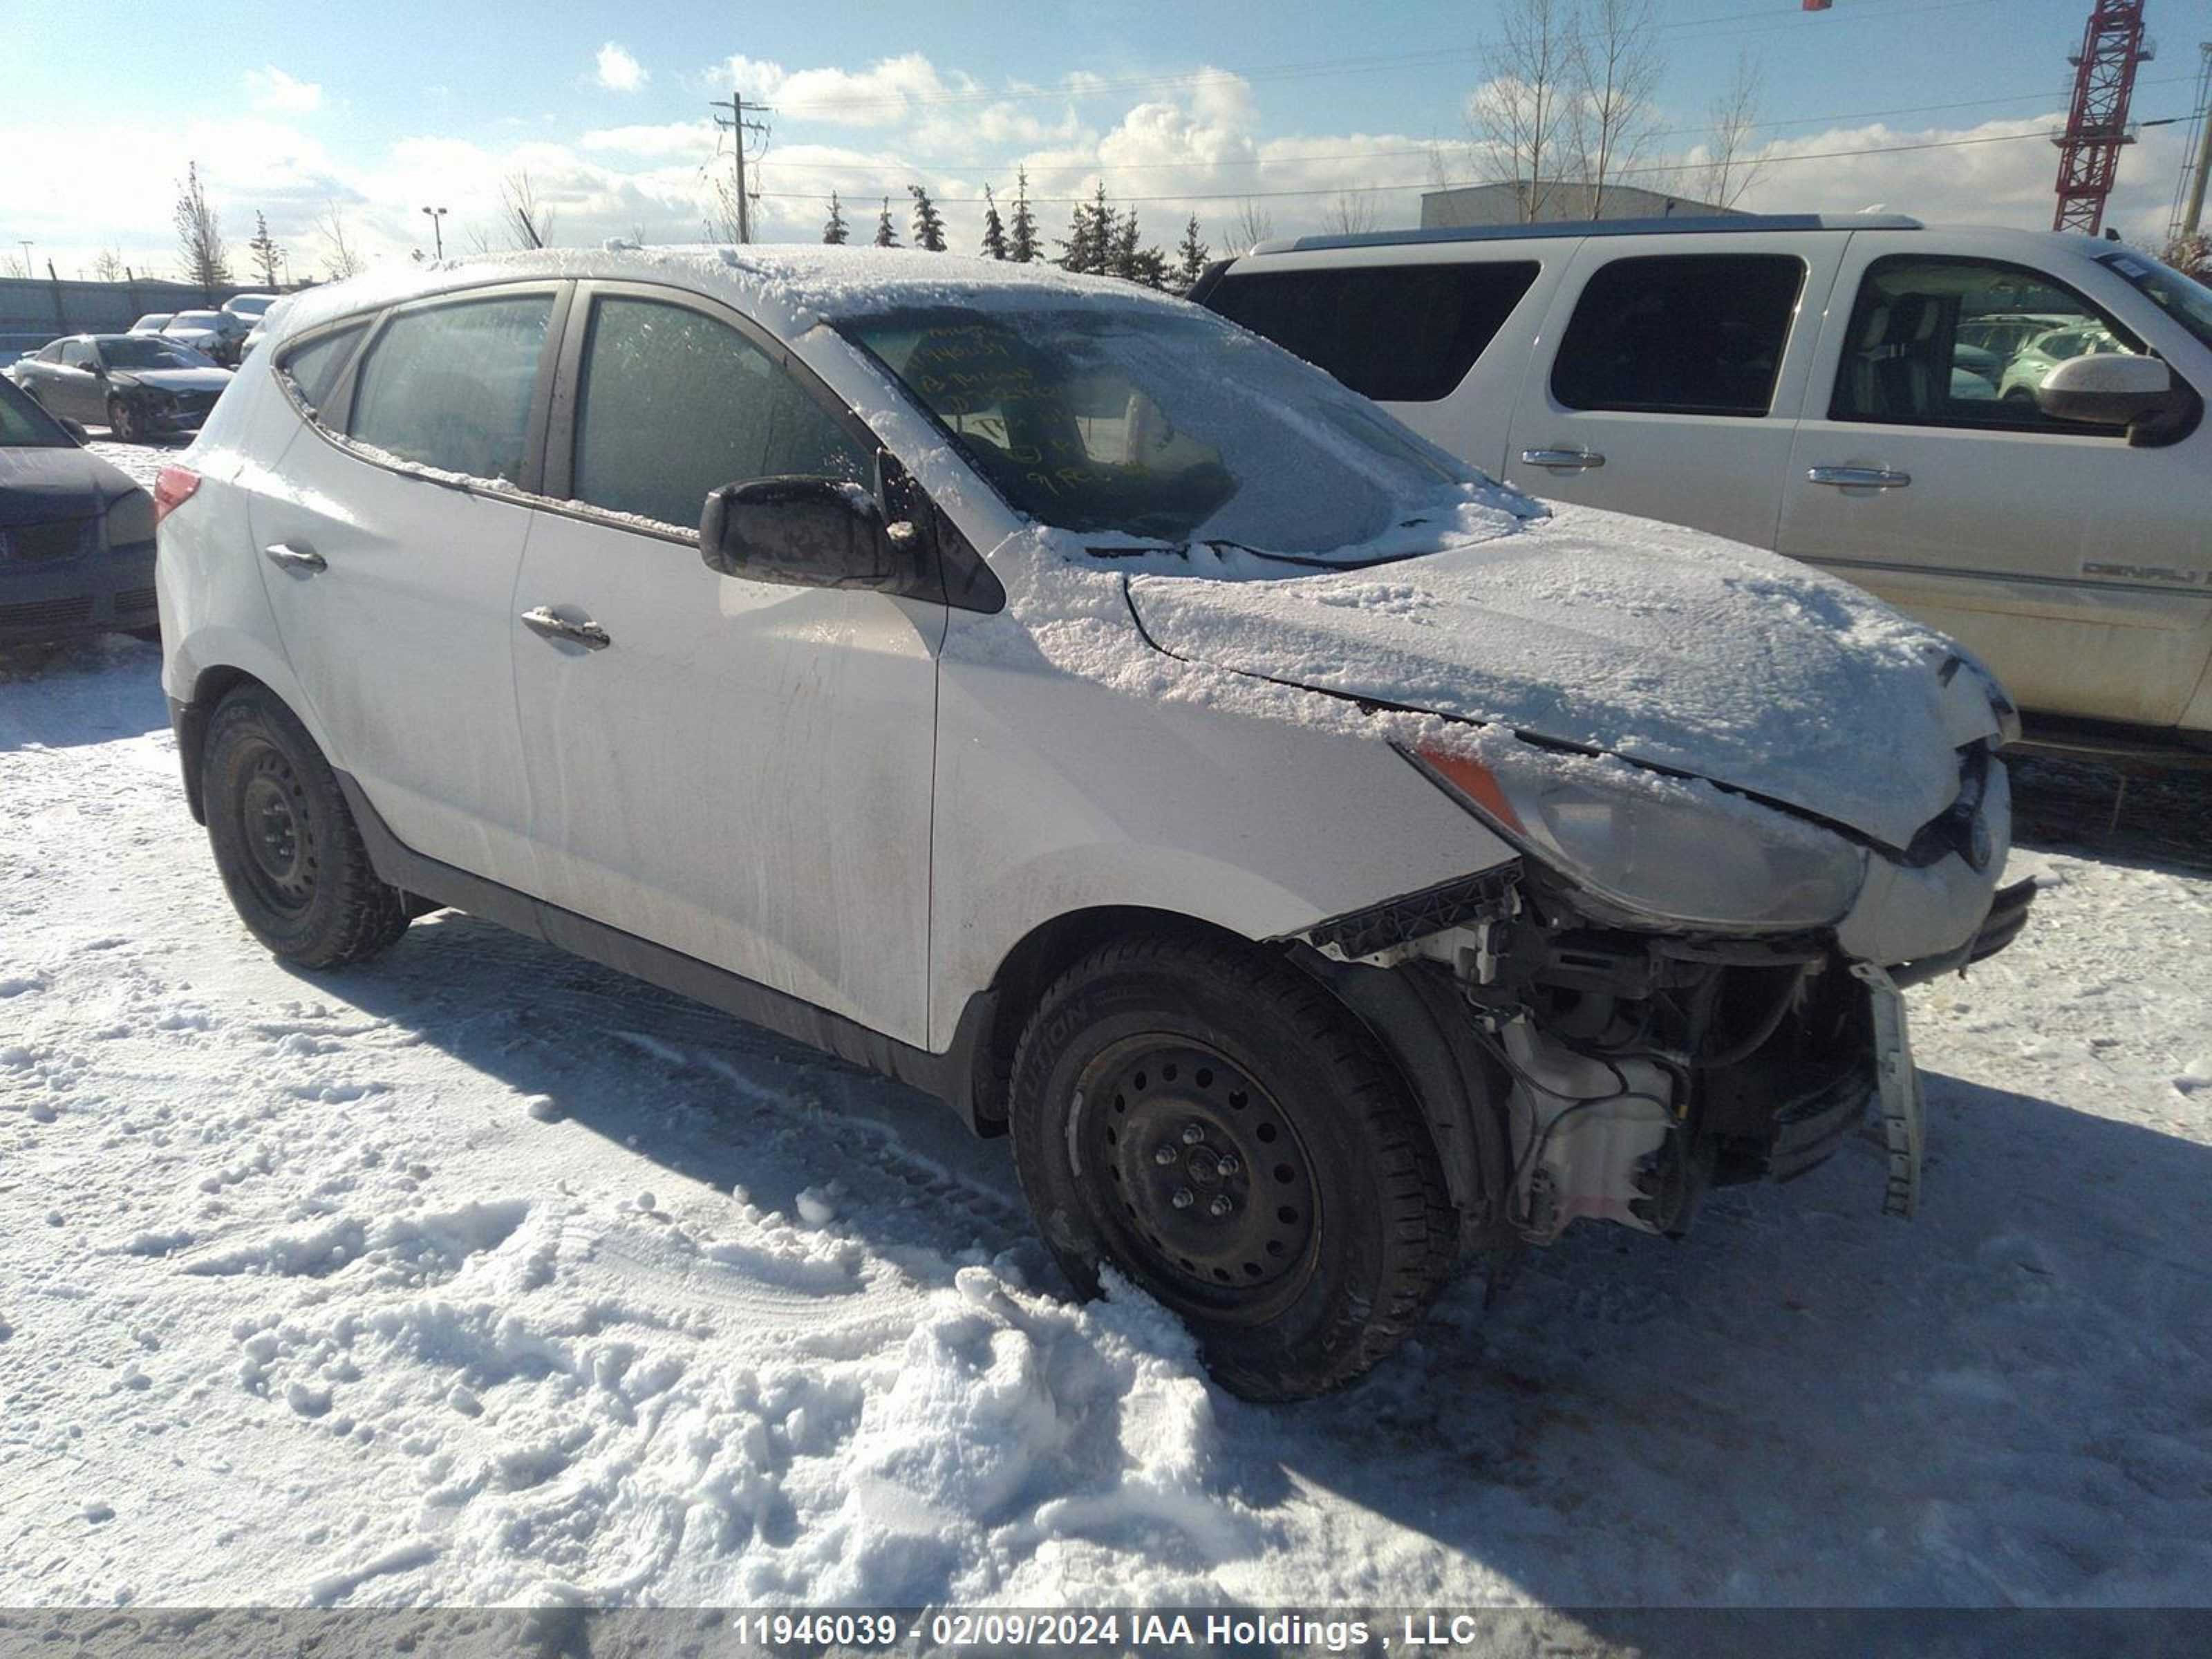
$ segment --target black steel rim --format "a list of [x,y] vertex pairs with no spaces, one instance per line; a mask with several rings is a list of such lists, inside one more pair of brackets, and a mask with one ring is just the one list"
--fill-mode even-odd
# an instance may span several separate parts
[[1296,1129],[1269,1091],[1243,1067],[1211,1046],[1174,1034],[1127,1038],[1109,1047],[1085,1066],[1078,1084],[1074,1148],[1081,1160],[1077,1172],[1097,1222],[1133,1275],[1170,1305],[1218,1317],[1266,1320],[1299,1294],[1313,1266],[1322,1220],[1310,1158]]
[[319,874],[319,857],[304,787],[289,761],[274,746],[261,743],[252,750],[243,768],[237,798],[237,823],[245,856],[245,874],[259,899],[274,911],[297,915],[313,902]]

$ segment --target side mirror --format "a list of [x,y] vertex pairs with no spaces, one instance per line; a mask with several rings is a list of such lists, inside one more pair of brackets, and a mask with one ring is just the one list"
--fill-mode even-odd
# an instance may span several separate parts
[[76,420],[66,417],[57,417],[58,423],[71,439],[81,446],[89,443],[89,435],[86,428]]
[[781,477],[727,485],[706,497],[701,524],[701,555],[708,567],[724,574],[787,585],[878,590],[903,588],[914,574],[917,531],[908,521],[886,524],[875,496],[856,483],[820,477]]
[[2073,357],[2052,368],[2033,394],[2039,410],[2050,418],[2112,427],[2130,427],[2139,420],[2163,413],[2175,396],[2172,372],[2163,361],[2149,356],[2123,353],[2100,353]]

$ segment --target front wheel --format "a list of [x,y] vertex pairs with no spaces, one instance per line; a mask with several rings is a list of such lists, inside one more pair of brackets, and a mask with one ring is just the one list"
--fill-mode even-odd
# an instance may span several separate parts
[[1326,991],[1279,956],[1232,941],[1138,939],[1105,946],[1078,963],[1048,992],[1017,1050],[1011,1125],[1019,1179],[1048,1243],[1079,1291],[1094,1293],[1102,1267],[1111,1265],[1184,1318],[1200,1338],[1210,1370],[1231,1391],[1255,1400],[1294,1400],[1327,1392],[1361,1376],[1417,1325],[1456,1256],[1457,1228],[1433,1139],[1405,1088],[1366,1030]]
[[249,686],[226,696],[210,720],[203,755],[203,793],[208,831],[216,865],[234,908],[252,934],[277,956],[310,969],[343,966],[375,956],[399,939],[410,920],[405,896],[377,878],[331,769],[303,726],[272,693]]
[[106,409],[112,438],[118,442],[137,442],[142,435],[138,416],[127,400],[121,398],[110,398]]

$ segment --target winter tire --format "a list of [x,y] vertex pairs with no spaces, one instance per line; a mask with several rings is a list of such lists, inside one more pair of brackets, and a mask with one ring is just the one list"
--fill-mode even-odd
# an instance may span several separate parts
[[328,763],[297,719],[266,690],[249,686],[226,696],[210,720],[203,753],[203,786],[207,825],[216,862],[234,906],[249,930],[276,955],[307,968],[339,967],[372,957],[394,944],[409,923],[405,896],[378,878]]
[[1200,1338],[1215,1377],[1245,1398],[1280,1401],[1316,1395],[1353,1382],[1396,1346],[1420,1320],[1455,1258],[1456,1223],[1432,1139],[1404,1086],[1365,1030],[1325,990],[1279,957],[1226,941],[1161,939],[1112,944],[1084,958],[1047,992],[1017,1049],[1011,1122],[1018,1177],[1046,1240],[1079,1291],[1095,1294],[1102,1266],[1111,1265],[1185,1319]]

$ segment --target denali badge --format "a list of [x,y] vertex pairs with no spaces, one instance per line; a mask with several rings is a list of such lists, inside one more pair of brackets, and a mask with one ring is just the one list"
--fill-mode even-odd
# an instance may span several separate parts
[[2084,576],[2103,576],[2130,580],[2162,582],[2203,586],[2206,580],[2206,573],[2200,569],[2142,566],[2084,560],[2080,568]]

